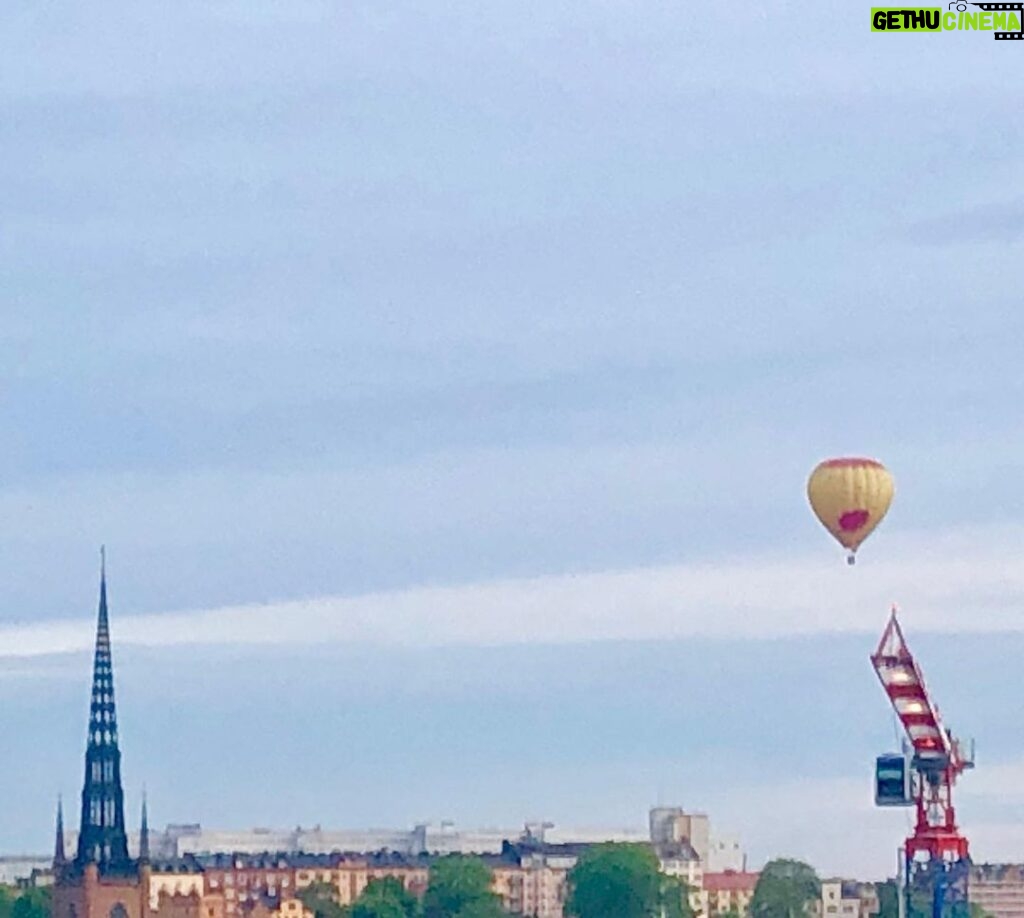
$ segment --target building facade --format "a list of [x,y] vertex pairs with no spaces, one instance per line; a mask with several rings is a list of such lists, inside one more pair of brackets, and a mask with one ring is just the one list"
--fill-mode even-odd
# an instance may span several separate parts
[[814,903],[812,911],[817,918],[870,918],[877,915],[880,909],[876,888],[873,884],[837,879],[822,880],[820,899]]
[[1024,864],[980,864],[972,867],[969,885],[970,904],[978,906],[994,918],[1024,918]]
[[713,872],[724,872],[728,870],[736,872],[744,872],[746,868],[746,856],[743,850],[739,839],[731,837],[721,837],[713,836],[710,840],[708,856],[704,865],[706,870]]
[[748,915],[751,901],[759,878],[758,873],[727,870],[722,872],[704,872],[703,877],[703,889],[705,896],[705,908],[703,913],[711,918],[732,914],[743,917]]

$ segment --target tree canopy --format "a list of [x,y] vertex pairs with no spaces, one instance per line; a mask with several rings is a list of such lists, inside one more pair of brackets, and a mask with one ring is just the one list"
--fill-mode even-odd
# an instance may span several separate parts
[[690,900],[690,889],[688,885],[682,878],[662,875],[659,897],[659,918],[694,918],[694,913]]
[[347,910],[348,918],[415,918],[419,911],[419,903],[415,896],[408,892],[401,881],[392,877],[371,881],[355,903]]
[[597,846],[583,855],[569,874],[568,912],[576,918],[604,918],[613,914],[618,918],[649,918],[660,915],[662,879],[658,860],[651,848],[643,845],[611,843]]
[[298,891],[297,898],[314,914],[315,918],[346,918],[346,911],[337,901],[337,890],[330,883],[316,882]]
[[789,859],[780,859],[769,862],[761,872],[750,905],[750,918],[800,918],[808,914],[808,905],[821,896],[821,883],[812,867],[802,862]]
[[879,909],[878,918],[898,918],[899,907],[898,906],[898,890],[896,881],[892,880],[887,880],[877,884],[876,889],[879,902]]
[[51,897],[50,890],[45,888],[32,888],[21,891],[10,887],[0,886],[0,918],[50,918],[51,907],[50,903]]
[[477,858],[454,855],[440,860],[432,867],[428,886],[423,901],[423,918],[502,918],[505,914],[498,896],[491,891],[492,874],[485,864]]

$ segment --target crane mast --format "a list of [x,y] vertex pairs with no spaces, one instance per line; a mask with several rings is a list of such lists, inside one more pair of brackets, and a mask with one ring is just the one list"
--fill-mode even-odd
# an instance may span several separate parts
[[[943,724],[939,710],[927,689],[922,672],[907,644],[897,617],[897,608],[893,606],[889,621],[871,661],[892,706],[903,727],[908,743],[904,750],[904,760],[909,759],[907,793],[900,799],[883,800],[876,794],[878,805],[903,805],[916,807],[916,825],[905,844],[903,885],[907,892],[907,914],[920,915],[921,909],[912,906],[928,896],[932,918],[968,913],[969,842],[957,827],[953,799],[953,788],[958,777],[973,765],[973,750],[968,750]],[[892,760],[896,756],[884,756],[878,760]]]

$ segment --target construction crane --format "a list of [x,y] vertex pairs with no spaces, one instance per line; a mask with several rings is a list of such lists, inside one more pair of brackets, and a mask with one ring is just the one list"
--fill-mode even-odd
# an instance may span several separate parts
[[955,738],[942,722],[938,708],[928,692],[923,675],[903,636],[894,604],[887,627],[871,661],[906,735],[902,754],[881,755],[876,762],[876,805],[916,807],[916,824],[902,851],[900,915],[920,916],[926,899],[929,903],[932,918],[968,914],[969,842],[957,827],[953,799],[953,786],[962,773],[974,766],[973,743],[969,747]]

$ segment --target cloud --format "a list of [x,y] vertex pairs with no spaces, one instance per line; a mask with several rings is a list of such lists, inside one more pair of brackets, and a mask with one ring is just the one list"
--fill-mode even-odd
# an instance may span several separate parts
[[[860,777],[840,777],[817,780],[804,778],[788,783],[731,787],[707,798],[715,826],[737,826],[749,849],[752,867],[759,868],[767,858],[795,856],[813,864],[823,876],[852,876],[881,880],[894,874],[897,848],[912,830],[912,816],[909,810],[879,810],[872,804],[870,780]],[[1019,862],[1024,852],[1024,822],[1010,820],[1004,806],[1019,797],[1019,789],[1024,772],[1024,760],[1016,760],[967,774],[957,787],[958,821],[970,841],[973,861],[980,863]],[[990,798],[1003,804],[1004,813],[987,812],[984,805]],[[772,816],[784,812],[783,820]]]
[[[918,535],[891,538],[885,558],[871,557],[852,570],[827,549],[812,557],[754,556],[713,563],[673,565],[385,591],[354,596],[335,596],[126,617],[114,622],[117,642],[122,646],[363,644],[407,646],[558,644],[593,641],[679,639],[691,636],[764,639],[798,635],[876,631],[891,600],[901,599],[916,630],[947,632],[995,632],[1024,630],[1020,610],[1024,596],[1024,566],[1014,548],[1024,534],[1018,525],[963,530],[939,539]],[[67,620],[0,628],[4,657],[26,657],[81,651],[91,644],[91,622]]]

